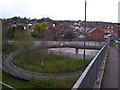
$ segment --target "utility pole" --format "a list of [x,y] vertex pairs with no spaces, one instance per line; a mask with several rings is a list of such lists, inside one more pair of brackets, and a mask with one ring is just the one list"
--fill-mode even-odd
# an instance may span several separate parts
[[85,68],[85,55],[86,43],[86,12],[87,0],[85,0],[85,15],[84,28],[84,51],[83,55],[84,53],[83,60],[84,60],[83,65],[84,63],[83,68],[84,68],[83,71]]

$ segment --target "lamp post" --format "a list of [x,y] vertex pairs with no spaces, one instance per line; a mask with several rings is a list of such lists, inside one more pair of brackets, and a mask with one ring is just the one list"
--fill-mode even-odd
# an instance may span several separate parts
[[87,0],[85,0],[85,15],[84,28],[84,50],[83,55],[84,53],[83,58],[84,62],[82,63],[84,64],[83,67],[84,68],[83,71],[85,68],[85,55],[86,43],[86,12]]

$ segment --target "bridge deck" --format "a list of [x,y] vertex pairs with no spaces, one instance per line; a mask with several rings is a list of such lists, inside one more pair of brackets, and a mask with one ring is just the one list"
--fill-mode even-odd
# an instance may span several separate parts
[[[35,44],[37,45],[41,45],[41,43],[48,46],[49,48],[58,47],[65,47],[78,48],[82,48],[80,49],[84,48],[84,42],[82,41],[44,41],[46,42],[42,41],[36,41]],[[85,46],[86,49],[101,49],[105,44],[105,42],[98,42],[90,41],[86,41]]]

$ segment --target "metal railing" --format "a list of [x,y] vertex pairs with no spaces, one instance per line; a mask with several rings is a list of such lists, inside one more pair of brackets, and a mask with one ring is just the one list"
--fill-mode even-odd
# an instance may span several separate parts
[[101,67],[101,65],[103,61],[106,54],[108,48],[108,44],[106,44],[97,54],[95,57],[87,67],[78,80],[74,85],[72,89],[72,90],[80,88],[94,88],[95,82],[96,84],[97,77]]
[[4,83],[0,81],[0,84],[4,86],[0,89],[4,89],[13,90],[17,90],[15,88],[11,87],[11,86]]
[[[82,41],[46,41],[46,43],[48,46],[49,47],[57,47],[55,46],[62,47],[70,47],[83,48],[84,46],[84,42]],[[87,41],[86,44],[86,48],[102,48],[105,44],[105,42],[99,42],[91,41]],[[35,44],[39,46],[42,42],[43,41],[36,41]],[[62,44],[62,45],[61,46],[61,44]]]

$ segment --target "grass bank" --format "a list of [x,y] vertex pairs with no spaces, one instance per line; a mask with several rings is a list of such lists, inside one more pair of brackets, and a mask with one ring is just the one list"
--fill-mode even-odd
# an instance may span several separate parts
[[[13,61],[13,63],[17,66],[26,70],[29,70],[34,72],[45,73],[59,74],[64,73],[77,72],[75,71],[83,70],[83,65],[84,61],[79,59],[73,58],[69,58],[62,56],[60,56],[52,54],[46,54],[46,56],[42,57],[43,53],[41,56],[41,52],[40,54],[37,50],[32,50],[32,51],[25,53],[25,52],[20,54],[16,56],[15,57]],[[86,60],[85,63],[86,67],[90,62],[90,60]]]

